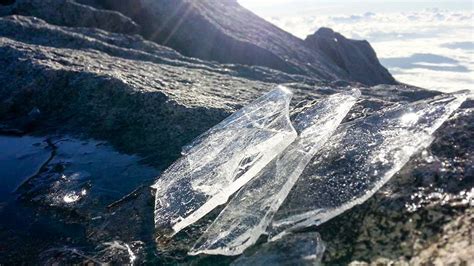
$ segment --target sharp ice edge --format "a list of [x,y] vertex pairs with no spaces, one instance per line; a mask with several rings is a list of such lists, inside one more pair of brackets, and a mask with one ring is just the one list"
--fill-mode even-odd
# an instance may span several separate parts
[[292,95],[290,91],[283,87],[278,87],[238,111],[202,135],[193,143],[184,149],[183,156],[166,170],[153,186],[156,190],[155,207],[155,226],[161,233],[171,236],[198,220],[217,206],[226,202],[231,195],[247,182],[295,139],[297,134],[289,119],[289,105]]
[[378,112],[371,116],[342,125],[331,138],[319,154],[309,165],[275,216],[272,226],[268,232],[272,236],[271,240],[277,240],[289,232],[311,226],[318,225],[367,200],[407,163],[413,154],[423,148],[429,146],[433,139],[432,135],[466,99],[467,93],[455,95],[446,95],[399,106]]
[[278,241],[268,242],[262,245],[254,254],[250,255],[245,254],[240,257],[231,264],[232,266],[249,265],[257,266],[276,265],[317,265],[320,263],[325,250],[325,246],[318,233],[314,232],[308,232],[310,233],[292,234],[287,236]]
[[[243,108],[232,114],[210,129],[197,137],[190,143],[184,146],[181,151],[182,155],[186,155],[190,153],[194,150],[199,149],[204,142],[205,145],[205,140],[210,136],[220,131],[233,124],[236,125],[241,125],[247,121],[243,120],[248,117],[244,114],[250,110]],[[255,101],[264,100],[269,94],[274,93],[282,94],[277,97],[288,97],[288,105],[290,101],[293,94],[291,90],[281,85],[280,84],[277,88],[260,98]],[[249,105],[254,104],[253,102]]]
[[[261,159],[253,164],[252,168],[250,169],[232,183],[226,187],[225,187],[211,198],[195,211],[187,217],[173,226],[173,230],[177,232],[197,221],[218,206],[226,203],[231,195],[237,191],[248,182],[270,161],[277,155],[281,153],[289,144],[285,136],[279,136],[273,138],[254,147],[255,151],[258,151],[259,154],[267,151],[268,155],[264,157],[260,157]],[[273,143],[280,143],[283,145],[269,148],[265,150],[269,145],[273,145]]]
[[233,198],[197,242],[190,252],[192,256],[200,253],[230,255],[236,255],[241,253],[248,247],[254,244],[265,230],[274,215],[303,171],[306,166],[315,154],[334,132],[356,101],[360,94],[358,90],[335,94],[323,99],[301,113],[295,118],[294,125],[299,134],[298,138],[277,157],[259,172],[257,176],[245,185]]

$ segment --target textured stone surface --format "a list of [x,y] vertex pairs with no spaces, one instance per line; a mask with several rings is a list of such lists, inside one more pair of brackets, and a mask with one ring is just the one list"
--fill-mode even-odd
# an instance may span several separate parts
[[139,32],[140,28],[134,21],[118,12],[103,10],[99,10],[90,6],[79,4],[72,0],[17,0],[11,2],[11,4],[4,7],[0,7],[0,15],[15,15],[34,16],[43,19],[53,24],[76,27],[89,27],[98,28],[109,31],[130,34],[134,34]]
[[[357,77],[333,62],[322,49],[306,47],[304,41],[280,29],[264,20],[242,7],[234,0],[203,0],[199,1],[187,0],[120,0],[78,0],[84,3],[119,11],[128,16],[142,26],[142,36],[161,44],[172,47],[185,55],[227,63],[237,63],[249,65],[260,65],[290,73],[303,74],[325,80],[345,80],[358,81],[367,85],[380,84],[394,84],[395,80],[391,76],[383,67],[379,66],[380,70],[371,69],[371,72],[364,73],[364,78]],[[366,54],[358,53],[354,46],[344,46],[345,52],[357,55],[357,60],[367,61]],[[374,70],[380,72],[386,71],[384,75],[372,76]]]
[[374,50],[367,41],[351,40],[346,38],[342,35],[328,28],[321,28],[314,34],[309,36],[305,39],[305,43],[314,50],[320,51],[326,55],[338,66],[347,72],[351,79],[370,85],[375,85],[381,83],[394,83],[395,81],[387,69],[382,66],[379,61]]
[[[147,161],[163,169],[178,157],[182,146],[243,105],[281,83],[293,89],[295,96],[293,103],[297,110],[304,104],[303,100],[312,100],[345,88],[352,83],[293,74],[264,67],[217,63],[186,57],[171,49],[145,40],[141,37],[107,32],[99,29],[55,26],[33,17],[9,16],[0,19],[0,131],[39,134],[61,132],[108,141],[119,150],[144,155]],[[328,264],[365,263],[414,263],[421,262],[458,263],[469,262],[472,246],[473,131],[474,105],[471,100],[438,131],[436,140],[428,150],[411,161],[397,176],[369,201],[356,207],[316,229],[322,235],[327,247],[324,259]],[[118,239],[125,241],[153,241],[153,197],[147,187],[134,191],[125,201],[112,207],[104,224],[88,219],[67,217],[85,228],[89,240],[93,245]],[[361,87],[362,97],[345,120],[368,115],[374,111],[397,102],[412,101],[438,94],[406,85],[381,85],[373,87]],[[188,234],[174,243],[158,238],[158,257],[167,262],[195,262],[195,258],[185,257]],[[227,263],[232,259],[212,258],[198,258],[204,262]],[[39,261],[37,257],[22,257],[34,263]],[[12,239],[8,246],[22,244]],[[0,248],[7,246],[0,242]],[[57,217],[68,214],[58,213]]]
[[[0,18],[0,61],[4,68],[0,75],[0,95],[1,101],[0,118],[23,122],[30,111],[37,107],[42,117],[54,124],[73,131],[87,132],[91,137],[105,138],[126,151],[157,155],[155,162],[169,163],[168,158],[175,158],[179,152],[180,147],[197,135],[221,120],[232,111],[274,87],[275,83],[287,85],[296,91],[295,103],[306,97],[329,93],[334,90],[321,88],[315,90],[314,85],[323,86],[327,83],[260,67],[250,67],[239,65],[223,65],[184,57],[169,48],[146,41],[138,37],[110,33],[94,29],[57,27],[33,17],[12,16]],[[431,94],[415,88],[399,86],[396,94],[407,99]],[[385,100],[369,99],[363,108],[378,108]],[[368,95],[378,95],[382,89],[375,91],[365,88]]]
[[[37,35],[22,34],[19,30],[9,38],[28,38],[21,41],[3,37],[0,40],[1,63],[5,68],[0,74],[1,85],[0,92],[2,103],[2,117],[19,117],[27,114],[34,108],[41,110],[42,117],[73,130],[80,129],[100,138],[114,135],[119,138],[111,141],[127,150],[155,152],[165,157],[178,153],[180,147],[204,130],[221,120],[239,104],[249,100],[260,91],[270,90],[271,85],[222,74],[223,69],[214,68],[183,62],[181,66],[165,63],[161,64],[109,55],[99,49],[110,49],[107,45],[92,36],[84,36],[79,33],[64,34],[57,26],[45,30],[50,36],[40,33],[41,29],[36,29]],[[38,27],[42,22],[30,18],[12,17],[3,20],[2,35],[12,30],[10,22],[21,23],[25,22],[31,27]],[[93,44],[85,49],[77,49],[88,45],[89,41]],[[164,52],[169,52],[168,48],[163,48]],[[53,36],[64,41],[55,40]],[[167,59],[166,55],[159,58]]]
[[471,102],[463,107],[435,134],[436,138],[431,146],[413,159],[386,185],[372,199],[323,225],[318,229],[322,234],[322,239],[327,241],[327,248],[324,261],[334,263],[347,263],[353,261],[353,265],[382,265],[396,263],[396,265],[412,265],[427,264],[446,265],[452,262],[452,265],[468,265],[474,262],[471,254],[474,250],[473,212],[474,206],[473,189],[474,177],[473,173],[474,157],[472,153],[473,147],[473,136],[474,114]]

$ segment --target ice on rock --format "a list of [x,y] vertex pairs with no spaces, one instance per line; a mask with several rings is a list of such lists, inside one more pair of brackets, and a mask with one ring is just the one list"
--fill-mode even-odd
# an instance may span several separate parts
[[219,205],[226,203],[229,197],[244,185],[277,155],[293,142],[297,134],[289,119],[289,105],[292,95],[291,91],[280,85],[279,87],[254,101],[229,117],[199,137],[190,145],[183,149],[183,156],[166,170],[153,186],[156,190],[155,213],[155,227],[163,234],[170,236],[198,220]]
[[315,154],[330,137],[354,104],[361,93],[357,90],[335,94],[321,100],[311,107],[298,114],[294,122],[298,135],[297,139],[269,164],[253,179],[239,191],[196,243],[190,254],[194,255],[199,253],[233,255],[239,254],[257,241],[260,235],[264,233],[272,218],[307,165]]
[[438,97],[402,105],[383,110],[370,116],[342,125],[330,139],[317,156],[312,160],[275,216],[269,231],[273,239],[277,239],[286,233],[298,229],[320,224],[365,201],[387,182],[409,159],[416,152],[421,148],[429,145],[433,139],[432,135],[444,122],[462,103],[465,99],[465,95],[444,95]]
[[279,265],[320,265],[321,260],[325,250],[325,246],[317,232],[310,232],[309,233],[293,234],[288,235],[278,241],[268,242],[262,245],[254,254],[250,255],[245,254],[240,257],[231,264],[233,266],[244,266],[249,265],[256,266]]

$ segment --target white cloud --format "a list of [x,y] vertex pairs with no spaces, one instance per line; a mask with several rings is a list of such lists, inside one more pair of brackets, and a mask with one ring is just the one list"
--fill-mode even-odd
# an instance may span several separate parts
[[360,14],[329,16],[300,16],[266,17],[269,21],[301,38],[314,33],[320,26],[329,27],[350,38],[359,39],[367,39],[373,46],[381,60],[399,81],[431,89],[446,91],[453,91],[461,89],[470,89],[474,91],[474,11],[449,11],[437,9],[428,9],[416,12],[376,13],[368,12]]

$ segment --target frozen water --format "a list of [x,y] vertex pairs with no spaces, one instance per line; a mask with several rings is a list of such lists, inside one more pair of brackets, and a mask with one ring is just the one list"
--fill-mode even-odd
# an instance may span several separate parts
[[62,265],[66,264],[77,265],[131,265],[137,265],[140,260],[144,262],[145,252],[145,243],[140,241],[125,242],[118,240],[113,240],[113,241],[101,243],[92,250],[88,250],[81,247],[68,247],[68,246],[53,248],[46,250],[39,255],[42,265]]
[[277,239],[287,232],[297,229],[320,224],[365,201],[371,196],[395,174],[409,159],[415,152],[431,143],[433,134],[443,123],[461,104],[465,99],[465,95],[446,95],[386,109],[365,118],[357,120],[341,126],[331,138],[319,154],[312,160],[275,216],[272,225],[272,229],[268,231]]
[[323,99],[299,114],[294,121],[295,127],[300,136],[280,155],[271,162],[253,179],[239,191],[199,240],[189,254],[194,255],[200,253],[232,255],[237,255],[256,242],[261,234],[265,231],[272,218],[307,165],[315,154],[334,132],[337,127],[356,101],[360,93],[357,89],[349,92],[335,94]]
[[289,119],[289,104],[293,94],[287,89],[281,86],[241,109],[199,137],[190,145],[183,149],[183,157],[168,168],[153,186],[156,190],[155,213],[155,227],[163,234],[172,235],[198,220],[217,206],[226,203],[229,197],[244,185],[277,155],[293,142],[297,135]]
[[279,240],[263,244],[254,254],[250,255],[244,254],[232,263],[233,266],[248,265],[256,266],[277,265],[320,265],[321,260],[325,250],[325,246],[317,232],[310,232],[309,233],[297,234],[290,234]]

